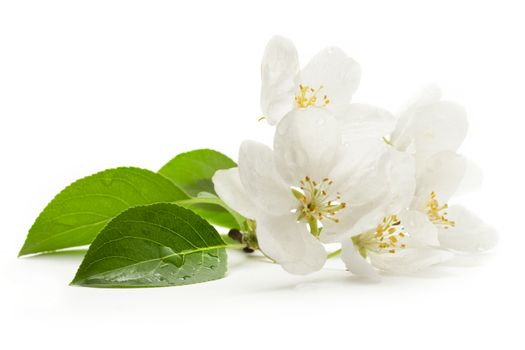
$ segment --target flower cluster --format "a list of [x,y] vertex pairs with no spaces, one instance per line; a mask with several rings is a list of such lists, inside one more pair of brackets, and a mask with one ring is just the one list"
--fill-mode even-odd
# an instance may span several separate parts
[[454,253],[472,253],[487,250],[495,245],[497,238],[495,230],[461,206],[447,204],[453,195],[465,187],[467,173],[472,173],[473,165],[457,152],[466,134],[467,122],[464,109],[455,103],[442,100],[440,90],[433,86],[427,88],[398,116],[372,105],[352,103],[352,97],[360,81],[360,65],[338,48],[327,48],[318,53],[304,68],[300,69],[296,47],[286,38],[275,37],[267,44],[262,63],[261,105],[266,121],[275,127],[273,148],[253,141],[244,141],[240,146],[238,167],[215,172],[213,180],[217,194],[231,208],[250,220],[252,229],[248,233],[262,253],[279,264],[289,273],[305,274],[321,270],[327,259],[326,243],[340,243],[340,255],[348,270],[357,275],[373,277],[380,271],[403,273],[412,272],[450,259]]

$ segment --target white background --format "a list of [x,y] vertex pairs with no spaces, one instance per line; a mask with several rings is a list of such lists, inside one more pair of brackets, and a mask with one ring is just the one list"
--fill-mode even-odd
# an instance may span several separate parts
[[[0,1],[0,274],[0,342],[2,349],[20,349],[33,346],[46,349],[126,347],[151,349],[192,347],[290,349],[316,347],[346,349],[384,348],[421,349],[463,349],[482,348],[523,349],[524,279],[525,256],[523,151],[525,56],[523,41],[525,26],[520,1],[289,1],[95,1],[18,1]],[[501,242],[493,252],[474,258],[464,258],[409,278],[387,276],[378,284],[354,279],[335,261],[322,271],[306,277],[290,276],[275,265],[233,253],[228,278],[205,284],[161,289],[111,290],[68,287],[82,257],[75,253],[17,259],[17,254],[34,219],[54,195],[73,180],[110,167],[129,165],[157,170],[176,153],[209,146],[236,158],[237,148],[245,137],[270,143],[273,130],[259,119],[259,66],[265,44],[273,34],[282,34],[296,41],[303,64],[319,49],[337,44],[362,64],[362,83],[353,101],[372,103],[396,111],[427,82],[440,83],[447,98],[464,104],[469,112],[470,130],[462,151],[485,171],[483,190],[460,200],[498,228]]]

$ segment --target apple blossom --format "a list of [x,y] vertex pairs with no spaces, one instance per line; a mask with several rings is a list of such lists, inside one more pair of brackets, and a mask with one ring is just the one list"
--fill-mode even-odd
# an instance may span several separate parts
[[291,273],[304,274],[319,270],[325,264],[326,252],[321,241],[336,241],[353,232],[361,232],[374,226],[378,219],[399,208],[392,208],[392,204],[404,206],[408,205],[408,199],[396,201],[392,198],[410,198],[414,190],[414,182],[402,180],[399,175],[406,176],[405,170],[414,169],[411,158],[391,149],[381,141],[361,139],[357,142],[341,142],[341,136],[337,120],[324,108],[292,109],[276,127],[273,150],[257,142],[245,141],[240,147],[238,168],[217,171],[213,179],[216,192],[226,204],[246,217],[256,222],[256,233],[261,251]]

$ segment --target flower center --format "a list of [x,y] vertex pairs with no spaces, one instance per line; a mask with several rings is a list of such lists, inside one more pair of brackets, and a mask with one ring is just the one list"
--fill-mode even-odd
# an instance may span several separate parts
[[325,219],[338,223],[339,219],[335,217],[338,211],[347,207],[346,203],[340,201],[341,197],[337,192],[334,198],[330,196],[330,188],[333,183],[330,179],[325,178],[319,183],[318,183],[307,176],[302,180],[300,182],[300,187],[298,188],[292,187],[292,193],[298,200],[300,205],[295,211],[297,214],[298,221],[304,221],[310,224],[314,223],[321,222]]
[[444,227],[446,230],[450,227],[455,227],[455,222],[450,220],[446,217],[448,213],[446,211],[448,208],[448,203],[441,206],[436,198],[436,193],[432,191],[426,204],[426,212],[429,219],[433,224]]
[[318,94],[323,88],[322,84],[317,90],[307,85],[301,85],[300,83],[299,87],[300,91],[300,95],[295,96],[295,101],[298,108],[305,108],[313,106],[320,107],[326,107],[330,102],[329,98],[324,94],[322,98],[323,102],[322,105],[317,105]]
[[366,257],[368,250],[377,253],[383,253],[387,252],[393,254],[397,252],[397,250],[406,248],[405,242],[407,235],[402,226],[400,221],[396,215],[392,215],[387,217],[383,218],[382,222],[373,230],[363,233],[352,238],[353,242],[359,249],[360,254],[364,257]]

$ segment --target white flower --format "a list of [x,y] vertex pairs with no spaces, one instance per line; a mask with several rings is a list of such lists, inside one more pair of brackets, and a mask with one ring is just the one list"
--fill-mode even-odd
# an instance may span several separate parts
[[411,228],[416,232],[419,227],[428,232],[424,235],[430,240],[437,235],[439,246],[456,251],[471,252],[483,251],[491,248],[496,244],[497,236],[495,230],[461,206],[450,206],[446,204],[451,198],[466,183],[465,174],[473,174],[471,164],[462,156],[455,153],[466,136],[467,124],[465,109],[452,102],[442,101],[439,88],[432,86],[425,89],[421,95],[400,115],[399,121],[389,141],[396,149],[413,154],[417,165],[416,181],[417,183],[415,197],[411,205],[411,211],[407,212],[407,217],[419,222],[419,226]]
[[277,36],[270,40],[264,52],[261,69],[262,80],[261,95],[261,107],[265,117],[271,125],[275,125],[290,111],[297,108],[301,109],[315,107],[320,107],[328,109],[336,116],[344,114],[350,103],[353,94],[357,89],[360,79],[360,67],[358,63],[348,56],[340,49],[335,47],[327,48],[318,53],[304,68],[300,71],[297,50],[290,40]]
[[[424,231],[429,228],[420,221],[421,217],[408,217],[405,210],[398,214],[394,214],[384,217],[376,227],[361,234],[348,239],[343,243],[341,257],[349,271],[357,275],[374,278],[378,278],[378,270],[403,274],[411,273],[450,259],[453,255],[445,250],[438,249],[428,242],[431,238],[426,237],[425,240],[419,240],[420,236],[428,234],[435,239],[436,235],[432,232]],[[412,230],[415,226],[417,231]]]
[[[411,273],[450,259],[453,255],[438,248],[437,231],[424,214],[418,211],[407,210],[414,196],[414,186],[411,193],[404,192],[401,202],[399,197],[391,197],[390,209],[384,217],[377,221],[375,227],[363,231],[359,234],[349,237],[343,242],[341,256],[348,270],[357,275],[374,278],[378,276],[378,270],[403,274]],[[398,169],[391,178],[398,178],[398,183],[409,178],[415,186],[415,166],[412,157],[408,154],[398,153],[411,160],[412,168]],[[398,152],[394,150],[390,152]]]
[[[262,251],[291,273],[304,274],[320,270],[326,259],[326,252],[320,240],[335,241],[348,234],[369,229],[388,212],[399,209],[391,207],[392,197],[411,197],[400,193],[413,194],[414,183],[389,179],[390,173],[410,167],[411,157],[405,157],[399,152],[394,151],[380,140],[360,139],[356,142],[342,142],[338,122],[327,109],[313,107],[306,109],[294,109],[285,116],[276,128],[273,151],[264,145],[247,140],[240,147],[238,168],[218,171],[213,178],[216,191],[224,202],[244,216],[256,221],[258,243]],[[407,200],[401,206],[409,205]]]
[[439,88],[431,85],[402,112],[388,142],[396,149],[412,156],[416,164],[416,189],[411,203],[407,209],[386,217],[373,229],[347,240],[343,245],[342,257],[349,270],[357,274],[372,277],[377,275],[376,269],[400,273],[410,273],[449,259],[453,256],[439,247],[461,252],[476,252],[488,249],[495,245],[497,238],[496,231],[461,206],[450,206],[446,204],[457,190],[465,184],[465,173],[472,168],[465,158],[455,153],[465,137],[467,126],[466,115],[463,108],[455,103],[442,101]]

